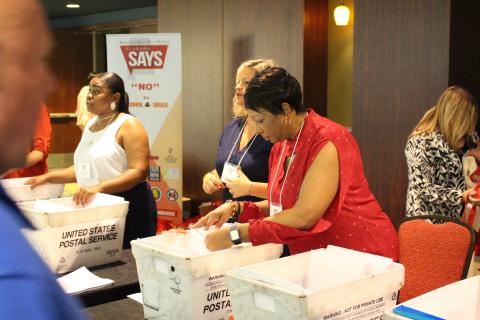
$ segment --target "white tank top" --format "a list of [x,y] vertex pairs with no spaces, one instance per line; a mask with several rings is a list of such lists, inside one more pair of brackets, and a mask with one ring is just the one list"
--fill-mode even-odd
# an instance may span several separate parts
[[119,129],[126,120],[133,118],[131,115],[120,113],[112,123],[102,130],[95,132],[91,132],[90,128],[98,117],[91,118],[85,128],[82,135],[81,140],[76,149],[74,155],[74,163],[77,182],[80,186],[85,186],[85,187],[97,185],[104,181],[121,175],[128,167],[126,152],[117,142],[115,137]]

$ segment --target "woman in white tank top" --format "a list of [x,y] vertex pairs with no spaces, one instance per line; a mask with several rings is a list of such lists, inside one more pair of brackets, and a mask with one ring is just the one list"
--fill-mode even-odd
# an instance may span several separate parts
[[87,96],[87,108],[89,112],[95,115],[87,124],[74,154],[74,166],[31,178],[27,183],[34,186],[45,183],[64,183],[77,182],[80,187],[74,196],[74,201],[79,205],[85,205],[99,192],[122,196],[130,202],[126,223],[124,239],[124,247],[129,247],[130,240],[155,234],[156,218],[156,212],[155,203],[149,187],[145,180],[147,176],[149,164],[149,149],[148,136],[141,122],[129,114],[128,107],[128,96],[124,88],[123,80],[114,73],[109,72],[99,74],[90,81],[89,92]]

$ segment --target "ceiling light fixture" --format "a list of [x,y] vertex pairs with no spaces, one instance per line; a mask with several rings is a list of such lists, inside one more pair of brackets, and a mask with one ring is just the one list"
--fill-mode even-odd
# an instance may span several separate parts
[[73,9],[80,8],[80,5],[75,3],[70,3],[65,5],[67,6],[65,7]]

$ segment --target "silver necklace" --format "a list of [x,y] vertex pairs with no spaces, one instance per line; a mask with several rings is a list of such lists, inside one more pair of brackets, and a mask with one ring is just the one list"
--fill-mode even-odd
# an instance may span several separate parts
[[[103,130],[109,126],[109,125],[112,121],[118,114],[117,112],[116,114],[112,115],[109,119],[109,120],[105,126],[100,130],[96,130],[95,132],[92,132],[92,136],[89,142],[89,145],[92,145],[95,141],[95,137],[97,133]],[[92,127],[95,126],[95,125],[98,120],[98,117],[94,124],[92,124]],[[101,119],[101,121],[103,120],[105,119]]]

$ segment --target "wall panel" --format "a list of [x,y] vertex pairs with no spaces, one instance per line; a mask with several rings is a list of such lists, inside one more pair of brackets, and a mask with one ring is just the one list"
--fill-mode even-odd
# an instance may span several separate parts
[[182,68],[183,86],[182,90],[183,102],[183,191],[184,195],[195,199],[207,197],[202,190],[202,177],[208,171],[213,169],[218,140],[223,127],[222,114],[222,0],[204,0],[200,1],[192,0],[179,1],[171,0],[158,0],[158,32],[182,32]]
[[239,1],[223,0],[223,57],[224,113],[223,119],[226,124],[231,118],[230,110],[234,93],[234,82],[236,69],[240,63],[247,59],[262,58],[273,58],[280,66],[284,67],[302,83],[303,79],[303,14],[304,6],[303,1],[279,0],[245,0]]
[[[51,113],[74,113],[76,109],[76,100],[77,94],[80,89],[85,83],[87,75],[92,69],[92,42],[91,37],[88,33],[82,32],[78,29],[57,29],[53,31],[55,42],[55,46],[52,54],[51,65],[52,71],[57,80],[57,87],[49,97],[46,102]],[[80,139],[81,131],[75,126],[76,118],[68,119],[52,119],[52,140],[51,153],[70,153],[74,151]]]
[[405,206],[407,179],[407,172],[404,154],[404,147],[408,135],[427,108],[433,105],[448,83],[450,1],[446,0],[370,0],[355,2],[353,97],[353,132],[359,142],[363,157],[366,174],[373,192],[384,209],[395,223],[405,214]]
[[476,0],[465,0],[461,1],[452,1],[451,7],[450,64],[449,85],[459,85],[465,88],[473,94],[477,99],[480,99],[480,39],[478,35],[478,30],[480,30],[480,1]]
[[304,49],[303,53],[304,57],[303,68],[303,92],[304,104],[309,107],[313,107],[320,115],[327,116],[327,84],[329,45],[328,40],[330,30],[329,21],[329,0],[304,0]]

